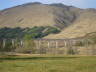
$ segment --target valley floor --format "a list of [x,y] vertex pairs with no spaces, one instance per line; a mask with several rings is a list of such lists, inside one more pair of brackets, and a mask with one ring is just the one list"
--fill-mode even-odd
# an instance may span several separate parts
[[35,55],[37,56],[33,55],[22,55],[18,56],[0,56],[0,72],[96,72],[96,56],[65,56],[61,55],[63,56],[59,55]]

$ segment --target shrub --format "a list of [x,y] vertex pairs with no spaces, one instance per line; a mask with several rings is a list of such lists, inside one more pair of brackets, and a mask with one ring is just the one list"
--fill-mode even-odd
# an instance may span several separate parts
[[76,42],[75,46],[85,46],[86,43],[81,41],[77,41],[79,42]]

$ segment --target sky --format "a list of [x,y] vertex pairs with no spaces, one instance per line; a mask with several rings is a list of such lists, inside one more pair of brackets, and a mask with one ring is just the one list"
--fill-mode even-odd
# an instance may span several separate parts
[[70,5],[71,7],[71,5],[76,7],[83,8],[96,8],[96,0],[0,0],[0,10],[1,10],[15,6],[20,5],[25,3],[34,2],[40,2],[45,4],[58,3],[62,3],[66,5]]

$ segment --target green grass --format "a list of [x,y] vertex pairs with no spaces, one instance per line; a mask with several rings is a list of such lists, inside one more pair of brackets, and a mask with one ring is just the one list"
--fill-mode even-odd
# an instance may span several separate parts
[[96,56],[1,56],[0,59],[0,72],[96,72]]

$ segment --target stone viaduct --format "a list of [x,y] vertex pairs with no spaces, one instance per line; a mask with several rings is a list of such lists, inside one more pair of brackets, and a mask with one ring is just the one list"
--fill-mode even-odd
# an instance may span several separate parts
[[[81,38],[73,38],[69,39],[39,39],[31,40],[35,42],[34,43],[35,54],[57,54],[72,55],[96,55],[96,45],[89,45],[87,41],[85,39]],[[25,45],[25,41],[21,39],[20,39],[18,43],[18,47],[16,47],[20,49],[21,47],[22,51]],[[6,45],[6,41],[9,41],[6,39],[2,39],[4,40],[0,40],[0,45],[1,47],[0,48],[4,48]],[[14,49],[16,41],[15,39],[10,39],[12,40],[8,39],[10,40],[13,47]],[[82,45],[82,43],[87,43],[84,45]],[[29,47],[32,47],[33,48],[30,44]]]

